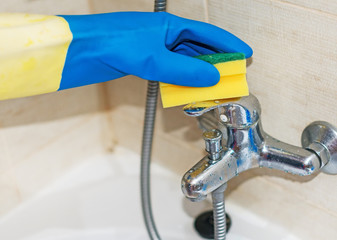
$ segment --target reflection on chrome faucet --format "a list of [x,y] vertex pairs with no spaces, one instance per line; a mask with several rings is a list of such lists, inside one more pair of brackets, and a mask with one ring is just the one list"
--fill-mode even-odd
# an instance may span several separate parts
[[[221,148],[217,152],[209,153],[218,155],[219,159],[215,161],[210,158],[210,154],[201,160],[185,174],[182,180],[182,189],[187,198],[193,201],[198,201],[204,199],[207,195],[217,189],[242,172],[257,167],[264,167],[281,170],[285,172],[302,176],[306,175],[310,175],[320,170],[326,173],[333,174],[337,174],[337,129],[329,123],[323,122],[315,122],[309,125],[304,131],[302,135],[302,142],[303,148],[291,145],[277,140],[264,132],[261,123],[261,112],[260,105],[256,97],[252,95],[231,101],[227,101],[211,107],[196,108],[192,105],[185,107],[185,113],[190,116],[198,117],[200,128],[207,132],[218,131],[223,134]],[[205,138],[206,144],[206,149],[210,143]]]

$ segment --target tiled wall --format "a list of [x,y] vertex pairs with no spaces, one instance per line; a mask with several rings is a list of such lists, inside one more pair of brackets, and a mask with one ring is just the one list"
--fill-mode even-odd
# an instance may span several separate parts
[[[337,110],[336,106],[337,94],[336,78],[337,74],[337,2],[333,0],[320,1],[288,0],[169,0],[168,11],[178,15],[215,24],[232,32],[248,42],[255,51],[252,63],[248,69],[248,79],[251,91],[257,96],[262,105],[264,127],[267,132],[283,141],[299,145],[301,132],[309,122],[320,119],[337,125]],[[118,143],[139,151],[143,121],[146,86],[146,81],[132,76],[107,83],[79,88],[58,93],[0,102],[0,215],[2,215],[52,181],[69,168],[83,160],[86,156],[113,149],[113,144]],[[231,181],[227,196],[243,206],[271,220],[282,224],[304,239],[337,239],[337,177],[319,174],[315,179],[291,176],[271,170],[258,170],[245,173]],[[184,116],[180,107],[163,110],[159,105],[155,137],[154,156],[160,163],[176,172],[181,174],[204,155],[202,141],[195,120]],[[153,0],[78,0],[74,1],[58,0],[2,0],[0,4],[1,12],[30,12],[48,14],[78,14],[82,13],[137,10],[142,11],[153,11]]]

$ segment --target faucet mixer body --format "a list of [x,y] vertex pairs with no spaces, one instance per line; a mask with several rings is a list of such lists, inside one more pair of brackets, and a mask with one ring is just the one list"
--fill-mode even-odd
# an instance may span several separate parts
[[[256,97],[252,95],[231,101],[227,101],[211,107],[199,108],[195,108],[191,105],[185,107],[184,110],[187,115],[198,117],[200,128],[205,131],[209,131],[213,129],[218,129],[224,137],[222,138],[223,146],[218,154],[219,156],[217,161],[212,160],[209,155],[206,156],[188,171],[187,171],[182,180],[182,189],[186,197],[193,201],[199,201],[204,199],[209,194],[228,182],[230,179],[247,170],[258,167],[266,167],[281,170],[290,173],[303,176],[312,174],[322,168],[327,170],[325,172],[332,174],[337,174],[337,130],[330,124],[323,122],[316,122],[310,125],[304,132],[302,136],[302,144],[305,148],[294,146],[277,140],[263,131],[261,120],[261,110],[260,105]],[[313,136],[313,130],[321,134],[320,140]]]

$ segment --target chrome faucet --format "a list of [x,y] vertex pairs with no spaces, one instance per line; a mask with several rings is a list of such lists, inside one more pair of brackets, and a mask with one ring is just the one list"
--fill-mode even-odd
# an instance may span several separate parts
[[198,117],[199,125],[204,132],[204,137],[206,144],[206,150],[209,154],[202,159],[185,174],[182,180],[182,188],[183,192],[187,198],[193,201],[199,201],[205,199],[208,193],[212,193],[228,182],[232,178],[249,169],[260,167],[266,167],[283,171],[301,176],[310,175],[320,170],[329,174],[337,174],[337,128],[326,122],[314,122],[307,127],[302,134],[302,148],[279,141],[264,132],[261,123],[261,112],[260,105],[256,97],[251,95],[237,99],[219,102],[210,107],[196,107],[192,104],[184,108],[185,113],[190,116]]

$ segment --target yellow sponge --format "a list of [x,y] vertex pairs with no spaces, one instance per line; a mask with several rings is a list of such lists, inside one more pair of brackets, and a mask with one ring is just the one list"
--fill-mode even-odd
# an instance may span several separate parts
[[160,83],[160,87],[162,103],[164,108],[171,107],[196,102],[200,102],[209,100],[233,98],[245,96],[249,95],[248,86],[246,80],[246,62],[244,54],[240,53],[220,53],[216,54],[198,56],[197,58],[208,62],[214,65],[220,73],[220,79],[219,83],[211,87],[204,87],[200,88],[196,87],[186,87],[163,83]]

